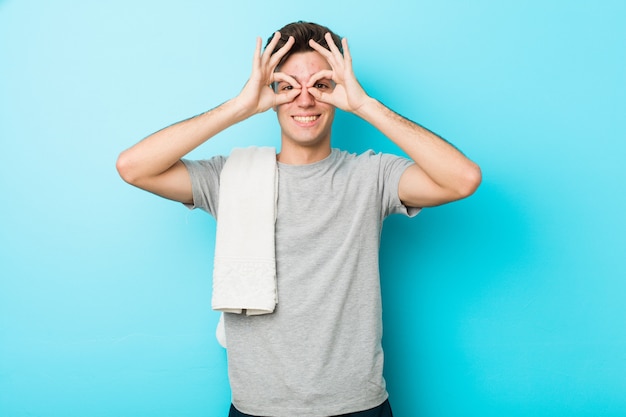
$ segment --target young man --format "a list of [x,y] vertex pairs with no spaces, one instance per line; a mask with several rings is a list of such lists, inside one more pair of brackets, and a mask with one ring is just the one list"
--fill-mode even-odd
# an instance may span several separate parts
[[[473,194],[482,179],[479,167],[442,138],[390,110],[365,92],[355,77],[348,44],[325,27],[310,23],[300,22],[287,25],[269,39],[264,51],[258,38],[250,78],[238,96],[211,110],[152,134],[120,155],[116,166],[124,181],[158,195],[216,214],[221,170],[228,158],[218,156],[204,161],[182,160],[185,155],[221,131],[256,114],[274,109],[281,128],[281,148],[276,157],[278,170],[278,197],[275,231],[275,248],[279,302],[274,313],[265,315],[225,314],[229,371],[233,404],[229,415],[320,417],[342,415],[367,416],[391,416],[383,372],[381,303],[378,267],[378,248],[383,218],[392,213],[417,214],[420,208],[444,204]],[[331,148],[331,128],[336,108],[356,114],[370,123],[401,148],[411,159],[371,152],[357,155]]]

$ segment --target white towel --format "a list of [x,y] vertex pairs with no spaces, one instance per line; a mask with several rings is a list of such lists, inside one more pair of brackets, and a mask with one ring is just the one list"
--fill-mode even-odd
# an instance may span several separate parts
[[218,206],[213,282],[212,306],[214,310],[233,313],[241,313],[245,309],[247,315],[269,314],[274,311],[277,301],[275,249],[275,231],[277,192],[277,169],[275,148],[267,147],[234,148],[224,166],[220,178],[219,207]]

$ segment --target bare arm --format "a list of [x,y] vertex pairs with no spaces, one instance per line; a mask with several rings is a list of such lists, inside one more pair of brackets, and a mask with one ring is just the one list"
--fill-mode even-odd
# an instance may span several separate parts
[[192,203],[191,183],[187,170],[179,159],[224,129],[244,119],[245,115],[237,108],[235,102],[231,100],[212,110],[200,115],[175,124],[159,131],[149,136],[130,148],[121,153],[117,161],[117,169],[121,177],[128,183],[166,198],[187,203]]
[[[122,152],[118,158],[116,166],[121,177],[128,183],[161,196],[180,202],[191,203],[193,198],[190,178],[181,158],[223,130],[255,114],[263,112],[276,105],[293,100],[299,93],[300,85],[292,78],[274,70],[278,62],[294,43],[292,38],[275,54],[271,55],[280,37],[277,32],[265,51],[261,52],[261,39],[258,37],[253,62],[252,75],[238,96],[207,112],[167,127],[149,136],[130,148]],[[274,81],[285,81],[293,85],[294,89],[288,94],[276,95],[269,85]]]
[[448,142],[432,132],[413,122],[395,113],[376,100],[371,99],[355,113],[369,122],[400,147],[415,163],[405,171],[400,180],[398,193],[401,200],[405,205],[415,207],[424,207],[440,205],[467,197],[475,191],[481,182],[481,172],[479,167]]
[[[398,191],[400,199],[406,206],[423,207],[439,205],[466,197],[472,194],[482,181],[480,168],[449,143],[432,132],[399,115],[368,95],[359,84],[353,72],[352,60],[346,39],[343,39],[343,56],[327,34],[327,41],[330,46],[330,51],[311,40],[311,46],[326,57],[332,69],[320,72],[310,79],[307,87],[309,92],[318,100],[332,104],[346,111],[352,112],[370,123],[400,147],[415,163],[407,169],[401,178]],[[333,90],[327,92],[312,88],[320,78],[331,78],[336,84]]]

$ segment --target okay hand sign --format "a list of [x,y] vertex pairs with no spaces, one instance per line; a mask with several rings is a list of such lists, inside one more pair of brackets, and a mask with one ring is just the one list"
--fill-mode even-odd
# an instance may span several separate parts
[[[257,38],[256,48],[253,59],[252,73],[249,79],[237,98],[237,100],[247,113],[254,114],[264,112],[273,107],[293,101],[296,96],[300,94],[301,88],[300,84],[293,78],[281,72],[275,72],[276,67],[284,55],[290,50],[294,43],[294,38],[290,37],[284,46],[273,54],[273,52],[280,39],[280,33],[276,32],[272,39],[262,53],[262,42],[261,38]],[[276,94],[272,88],[272,84],[276,82],[284,82],[294,87],[285,94]]]
[[[317,100],[333,105],[345,111],[356,112],[365,104],[369,97],[357,80],[354,74],[352,64],[352,60],[346,39],[342,38],[343,55],[332,39],[330,33],[326,33],[325,38],[330,50],[325,48],[313,40],[309,41],[310,46],[327,60],[332,69],[328,70],[323,70],[313,75],[309,80],[306,86],[311,95]],[[333,89],[319,89],[313,88],[321,79],[329,79],[333,81],[335,85]]]

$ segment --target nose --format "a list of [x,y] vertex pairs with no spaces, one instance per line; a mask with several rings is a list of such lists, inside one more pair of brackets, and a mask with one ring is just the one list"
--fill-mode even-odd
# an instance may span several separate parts
[[300,93],[296,98],[295,100],[298,106],[301,107],[310,107],[314,105],[315,105],[315,100],[313,96],[309,93],[307,87],[303,87]]

